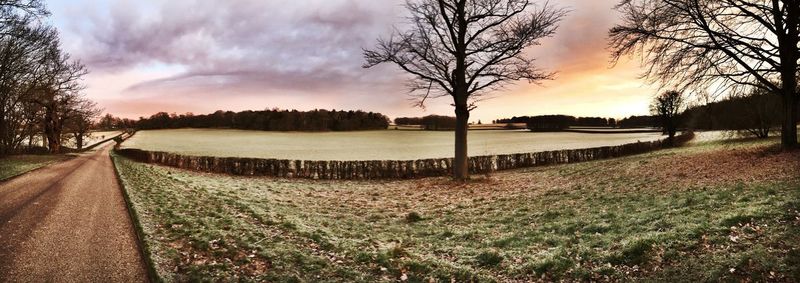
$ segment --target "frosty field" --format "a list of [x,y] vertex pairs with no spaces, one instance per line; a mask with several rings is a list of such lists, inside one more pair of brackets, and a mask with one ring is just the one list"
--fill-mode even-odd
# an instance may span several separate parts
[[453,182],[447,178],[371,181],[335,181],[242,177],[207,174],[141,163],[114,155],[123,184],[143,229],[142,239],[160,279],[169,282],[217,281],[270,282],[715,282],[799,282],[800,273],[800,152],[780,153],[777,139],[724,142],[708,142],[615,159],[505,171],[488,176],[477,176],[469,182]]
[[[84,147],[92,146],[93,145],[104,140],[111,138],[118,135],[122,133],[122,131],[97,131],[91,133],[88,137],[84,138]],[[76,147],[76,142],[74,138],[70,138],[65,145],[71,147]]]
[[[244,157],[313,160],[407,160],[452,157],[454,141],[453,132],[411,131],[399,131],[331,132],[321,133],[273,132],[211,129],[178,129],[176,130],[156,130],[140,131],[123,144],[123,148],[135,148],[154,151],[163,151],[191,155],[230,157]],[[471,131],[469,135],[469,152],[470,156],[481,155],[506,154],[619,145],[639,141],[650,141],[662,138],[661,134],[651,133],[600,134],[568,133],[534,133],[524,130],[517,131]]]

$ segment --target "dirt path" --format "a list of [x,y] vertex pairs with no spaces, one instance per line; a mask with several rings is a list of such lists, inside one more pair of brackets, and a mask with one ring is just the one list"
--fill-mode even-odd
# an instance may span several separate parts
[[108,152],[111,148],[110,143],[102,148],[65,162],[49,166],[0,184],[0,282],[139,282],[148,281],[142,257],[137,247],[135,235]]

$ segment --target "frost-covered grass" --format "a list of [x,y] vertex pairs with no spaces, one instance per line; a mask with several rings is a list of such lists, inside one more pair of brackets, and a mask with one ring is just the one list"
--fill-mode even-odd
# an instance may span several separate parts
[[[452,157],[454,145],[453,132],[437,131],[401,131],[395,130],[352,132],[330,132],[320,133],[252,131],[217,129],[179,129],[171,130],[140,131],[124,143],[123,147],[203,156],[271,158],[305,160],[407,160]],[[562,133],[533,133],[527,130],[507,131],[490,131],[481,130],[469,132],[469,155],[484,155],[522,153],[554,150],[584,148],[624,144],[639,141],[650,141],[662,138],[659,134],[648,133],[602,134]]]
[[0,181],[31,171],[56,162],[68,159],[70,157],[63,155],[17,155],[0,158]]
[[[122,134],[122,131],[95,131],[90,133],[87,137],[84,137],[84,148],[91,146],[104,140],[109,139],[115,136]],[[73,135],[65,133],[65,139],[63,142],[62,146],[72,148],[76,148],[76,144],[77,142]],[[43,145],[43,136],[35,136],[33,143],[35,145]],[[27,144],[28,140],[26,138],[23,142],[23,144]]]
[[411,282],[491,281],[512,282],[567,280],[737,281],[800,281],[800,169],[800,152],[782,153],[775,150],[776,140],[741,142],[714,142],[619,159],[503,172],[458,184],[443,178],[402,181],[364,181],[352,182],[233,177],[192,172],[132,162],[119,156],[114,158],[140,220],[160,276],[168,280],[231,280],[368,282],[407,280]]

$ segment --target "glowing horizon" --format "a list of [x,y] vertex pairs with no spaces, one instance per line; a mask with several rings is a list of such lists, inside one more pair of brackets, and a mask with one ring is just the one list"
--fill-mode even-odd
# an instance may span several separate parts
[[[432,101],[425,110],[411,106],[404,85],[405,74],[388,65],[372,69],[362,69],[361,48],[373,46],[377,37],[388,35],[393,24],[402,24],[403,7],[395,0],[385,2],[348,0],[326,1],[314,0],[309,3],[286,3],[282,1],[244,1],[202,4],[198,1],[140,2],[86,0],[74,1],[59,0],[48,3],[55,24],[62,33],[65,48],[89,67],[91,74],[86,77],[87,94],[109,113],[126,118],[148,116],[157,112],[206,114],[218,110],[240,111],[273,108],[306,110],[317,109],[341,109],[380,112],[393,118],[402,116],[453,115],[448,97]],[[648,113],[648,104],[656,89],[637,77],[641,72],[637,61],[625,61],[612,68],[606,48],[606,32],[618,19],[612,8],[618,0],[589,1],[569,0],[554,4],[571,10],[555,36],[530,50],[544,69],[558,72],[557,78],[540,86],[520,82],[479,105],[470,118],[474,122],[529,115],[558,114],[620,118]]]

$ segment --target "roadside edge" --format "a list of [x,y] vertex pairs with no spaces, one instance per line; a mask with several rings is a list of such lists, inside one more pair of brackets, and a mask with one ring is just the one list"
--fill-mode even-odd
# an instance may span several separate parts
[[164,280],[159,276],[152,258],[152,253],[150,247],[145,241],[145,234],[139,219],[139,215],[130,199],[130,196],[120,174],[117,164],[117,158],[121,158],[115,155],[113,150],[109,152],[109,158],[111,158],[118,184],[120,186],[129,216],[133,225],[137,243],[141,255],[146,267],[149,281],[152,282],[164,282]]

